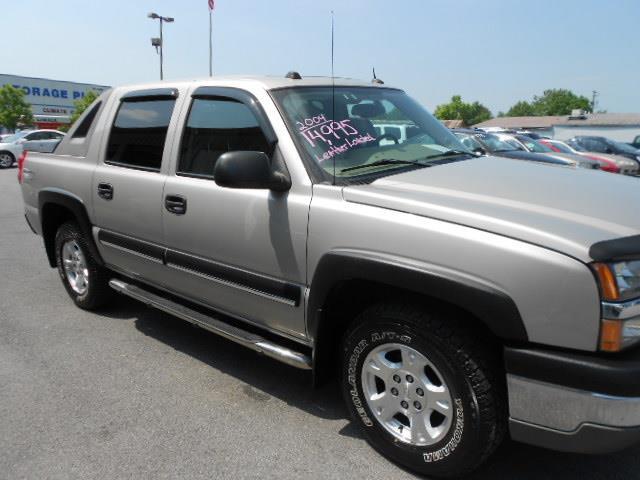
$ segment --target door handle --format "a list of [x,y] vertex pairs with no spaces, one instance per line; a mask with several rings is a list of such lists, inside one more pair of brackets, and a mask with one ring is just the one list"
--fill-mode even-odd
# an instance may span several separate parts
[[182,215],[186,213],[187,207],[187,200],[183,196],[177,195],[167,195],[165,198],[165,207],[168,211],[177,215]]
[[102,182],[98,184],[97,190],[98,196],[106,200],[113,200],[114,190],[112,185],[108,183],[102,183]]

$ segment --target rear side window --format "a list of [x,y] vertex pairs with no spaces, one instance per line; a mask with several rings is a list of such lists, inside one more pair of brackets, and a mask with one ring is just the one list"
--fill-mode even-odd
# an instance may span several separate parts
[[193,100],[189,115],[182,139],[179,165],[177,173],[209,178],[213,178],[213,173],[216,161],[224,153],[231,151],[261,151],[267,153],[269,149],[269,144],[255,116],[249,107],[236,100],[224,98],[198,98]]
[[84,117],[79,125],[73,133],[72,138],[85,138],[95,118],[97,113],[101,106],[102,102],[98,102],[94,104]]
[[169,124],[175,103],[175,99],[137,99],[133,101],[123,101],[120,105],[112,127],[107,148],[106,163],[133,168],[159,172]]

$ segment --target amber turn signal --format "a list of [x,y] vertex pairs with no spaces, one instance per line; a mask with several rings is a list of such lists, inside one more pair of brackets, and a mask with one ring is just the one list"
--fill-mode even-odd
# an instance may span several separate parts
[[602,321],[601,328],[600,350],[607,352],[618,352],[622,350],[623,346],[623,341],[624,323],[616,320],[608,320],[606,319]]
[[601,263],[592,264],[598,278],[602,295],[604,300],[614,301],[619,299],[619,293],[615,277],[611,269],[607,264]]

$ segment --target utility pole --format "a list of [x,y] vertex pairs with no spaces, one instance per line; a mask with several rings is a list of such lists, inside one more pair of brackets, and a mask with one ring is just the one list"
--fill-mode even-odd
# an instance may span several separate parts
[[163,22],[171,23],[174,22],[174,18],[161,16],[153,12],[148,14],[148,18],[154,19],[158,19],[160,24],[160,36],[158,39],[157,37],[151,38],[151,44],[155,47],[157,52],[159,51],[160,61],[160,80],[163,80]]
[[209,76],[211,77],[213,73],[212,68],[212,13],[215,7],[215,0],[208,0],[209,20]]
[[592,92],[592,96],[591,107],[592,113],[595,113],[596,101],[596,99],[599,94],[600,93],[594,90]]

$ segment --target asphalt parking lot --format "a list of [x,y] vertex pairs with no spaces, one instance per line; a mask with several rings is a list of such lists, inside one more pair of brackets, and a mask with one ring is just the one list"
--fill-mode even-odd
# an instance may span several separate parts
[[[40,238],[32,234],[24,220],[15,168],[0,171],[0,479],[243,478],[357,478],[400,479],[416,477],[393,465],[370,449],[346,416],[336,384],[312,390],[310,374],[290,368],[123,297],[100,313],[87,313],[72,306],[54,270],[48,267]],[[562,454],[508,442],[490,463],[471,479],[631,479],[640,476],[640,448],[604,457],[592,457]]]

